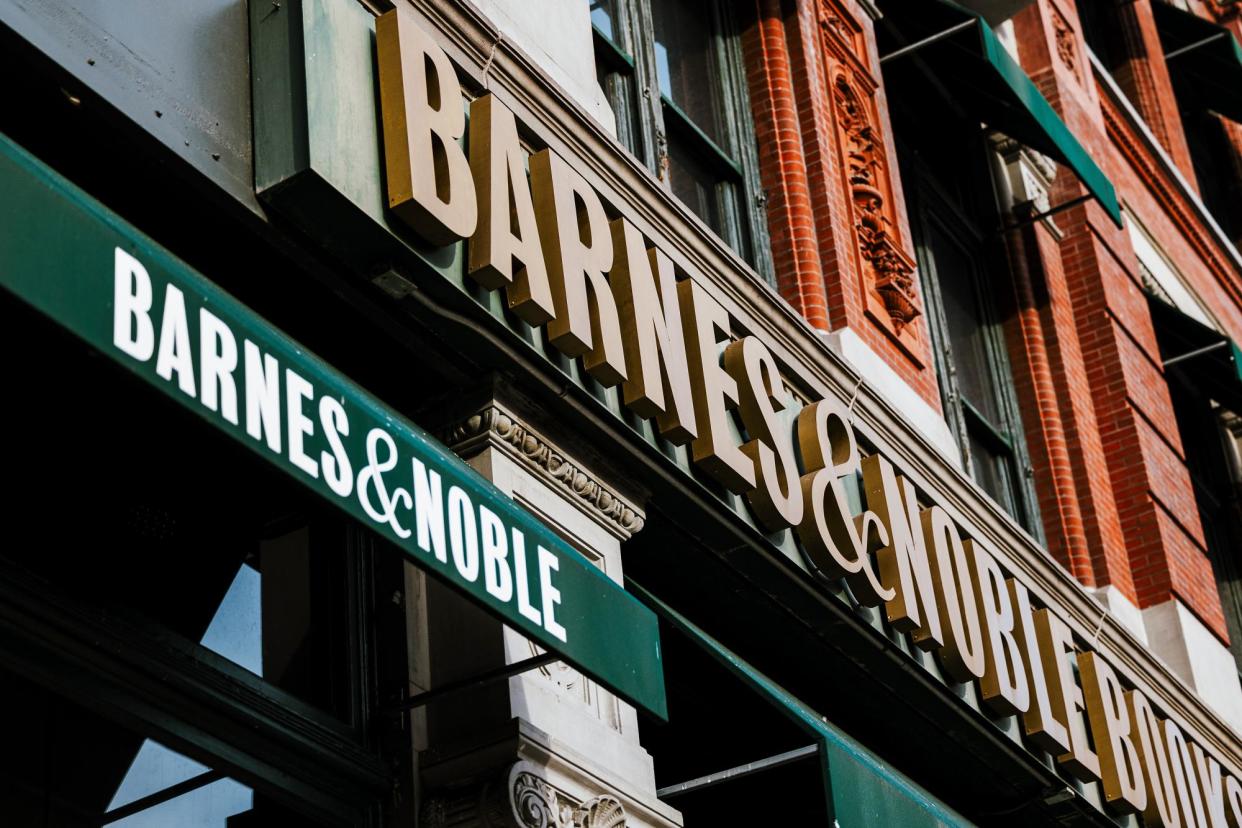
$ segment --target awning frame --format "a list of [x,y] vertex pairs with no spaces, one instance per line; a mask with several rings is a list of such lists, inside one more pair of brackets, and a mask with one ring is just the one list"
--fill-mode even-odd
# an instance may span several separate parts
[[1180,92],[1189,94],[1188,100],[1234,122],[1242,122],[1242,46],[1231,30],[1213,21],[1168,3],[1156,1],[1152,6],[1166,63]]
[[[1207,397],[1230,410],[1242,414],[1242,348],[1228,335],[1189,315],[1152,290],[1147,289],[1147,299],[1158,344],[1162,368],[1179,372]],[[1163,355],[1171,344],[1175,353],[1167,358]]]
[[[1113,185],[1017,62],[1000,42],[995,33],[980,14],[949,0],[936,0],[922,7],[941,11],[939,17],[956,16],[962,18],[956,23],[898,48],[879,58],[880,65],[886,65],[897,59],[920,51],[930,46],[948,41],[955,35],[974,27],[978,36],[977,43],[971,47],[956,41],[959,52],[970,52],[980,61],[987,64],[1017,111],[1025,110],[1032,124],[1027,134],[1041,134],[1047,141],[1036,147],[1072,171],[1087,191],[1100,205],[1118,228],[1123,226],[1120,207]],[[1081,202],[1074,200],[1057,206],[1041,219]],[[978,114],[981,120],[991,123],[992,118],[986,112]],[[1006,132],[1002,124],[999,131]]]
[[[653,610],[664,620],[695,643],[727,671],[792,721],[814,739],[824,778],[825,803],[831,819],[842,828],[856,828],[861,822],[840,823],[842,805],[857,805],[858,800],[848,801],[841,795],[848,786],[834,784],[834,770],[846,774],[854,768],[871,774],[901,795],[901,800],[910,804],[900,824],[921,828],[973,828],[973,823],[944,805],[899,772],[888,767],[865,748],[830,724],[827,719],[757,670],[674,609],[631,579],[626,580],[626,589]],[[811,754],[805,753],[787,761],[795,761]],[[793,749],[789,754],[801,753],[804,749]],[[834,769],[834,761],[841,761],[841,767]]]
[[882,65],[892,60],[914,52],[950,36],[975,24],[974,20],[966,20],[936,34],[924,38],[912,44],[900,48],[879,58],[879,63]]

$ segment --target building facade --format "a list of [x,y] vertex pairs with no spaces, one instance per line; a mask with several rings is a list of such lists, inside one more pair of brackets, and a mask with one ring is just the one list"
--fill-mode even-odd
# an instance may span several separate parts
[[7,343],[11,541],[0,553],[0,687],[12,712],[0,783],[4,825],[394,826],[1075,825],[1222,828],[1242,826],[1242,4],[1221,0],[209,0],[187,3],[0,0],[0,57],[12,82],[0,119],[0,330]]

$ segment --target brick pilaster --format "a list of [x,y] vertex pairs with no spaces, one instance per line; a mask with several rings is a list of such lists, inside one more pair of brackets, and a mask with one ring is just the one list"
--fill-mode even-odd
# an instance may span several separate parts
[[[1043,237],[1038,257],[1047,293],[1040,312],[1071,454],[1095,584],[1112,584],[1143,608],[1178,597],[1223,640],[1227,635],[1169,394],[1129,234],[1115,227],[1098,205],[1089,202],[1059,215],[1055,222],[1067,232],[1057,244]],[[1079,71],[1057,47],[1057,29],[1076,16],[1071,0],[1043,0],[1019,14],[1016,25],[1023,65],[1092,156],[1121,183],[1119,154],[1110,139],[1090,71]],[[1081,183],[1062,169],[1050,198],[1054,205],[1083,194]],[[1130,6],[1151,11],[1145,0],[1135,0]],[[1184,146],[1179,118],[1174,124]],[[1071,569],[1080,568],[1071,553]],[[1027,262],[1034,260],[1028,243]]]
[[778,290],[814,327],[829,330],[828,305],[818,245],[818,235],[813,211],[780,0],[756,0],[755,21],[743,34],[743,47],[746,58],[762,183],[767,197],[767,216]]

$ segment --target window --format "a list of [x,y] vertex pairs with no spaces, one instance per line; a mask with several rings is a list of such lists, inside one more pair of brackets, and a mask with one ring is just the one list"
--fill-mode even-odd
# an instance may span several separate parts
[[598,78],[616,114],[618,139],[664,181],[672,193],[768,280],[773,278],[758,176],[757,156],[736,23],[731,4],[699,0],[590,0]]
[[[1201,198],[1225,234],[1237,245],[1242,242],[1242,153],[1230,138],[1226,117],[1212,109],[1224,87],[1229,87],[1231,76],[1226,73],[1216,77],[1216,67],[1206,58],[1209,73],[1222,87],[1210,82],[1204,89],[1199,61],[1205,59],[1205,48],[1230,34],[1224,29],[1213,35],[1213,24],[1203,19],[1201,28],[1191,25],[1196,18],[1188,12],[1158,0],[1152,6],[1180,116],[1180,120]],[[1077,6],[1085,40],[1093,53],[1131,103],[1137,106],[1141,100],[1135,76],[1138,61],[1159,59],[1158,55],[1144,52],[1141,44],[1126,36],[1123,14],[1130,14],[1108,0],[1082,0]]]
[[1078,14],[1084,40],[1099,62],[1123,88],[1128,97],[1133,94],[1132,84],[1128,83],[1129,77],[1125,70],[1132,56],[1124,36],[1120,15],[1114,4],[1101,0],[1086,0],[1077,4]]
[[[1204,550],[1212,568],[1228,632],[1229,646],[1242,676],[1242,563],[1236,550],[1242,548],[1242,417],[1242,387],[1237,374],[1236,344],[1219,331],[1219,326],[1150,242],[1144,247],[1136,244],[1148,302],[1182,450],[1203,533]],[[1136,240],[1146,238],[1141,232],[1132,234]]]
[[[976,122],[951,116],[932,87],[907,74],[888,76],[895,135],[934,350],[943,408],[949,425],[956,435],[965,468],[982,488],[1033,535],[1041,536],[1016,396],[1002,329],[1000,305],[1010,277],[995,228],[1000,225],[985,159],[988,152]],[[938,123],[936,131],[923,128],[928,123]]]
[[13,672],[0,669],[0,698],[8,710],[22,712],[7,718],[6,749],[0,761],[0,800],[7,825],[77,827],[109,825],[118,828],[152,828],[156,826],[193,826],[197,828],[237,828],[241,826],[276,825],[304,828],[321,825],[319,821],[290,811],[268,795],[231,777],[229,773],[191,758],[85,707],[72,703]]

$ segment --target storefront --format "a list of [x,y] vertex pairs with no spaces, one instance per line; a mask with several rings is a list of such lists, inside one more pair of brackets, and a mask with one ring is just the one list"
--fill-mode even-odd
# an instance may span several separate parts
[[[1222,828],[1242,822],[1242,756],[1237,735],[1041,547],[1038,512],[975,481],[927,436],[934,427],[895,407],[766,283],[742,198],[755,148],[702,134],[670,98],[665,116],[723,154],[718,224],[660,181],[472,4],[428,1],[379,10],[353,0],[209,4],[166,24],[14,7],[4,17],[8,73],[29,78],[0,122],[0,309],[9,362],[13,542],[0,558],[0,685],[14,713],[0,807],[15,825],[693,826],[698,825],[1174,825]],[[1122,221],[1114,188],[981,19],[949,3],[900,12],[907,49],[942,40],[926,62],[973,88],[960,122],[988,120],[1063,165],[1107,221]],[[870,311],[901,334],[900,310],[888,290]],[[118,55],[162,28],[165,39],[136,64]],[[867,178],[868,194],[892,202],[894,172]],[[900,237],[875,235],[901,265]]]

